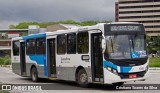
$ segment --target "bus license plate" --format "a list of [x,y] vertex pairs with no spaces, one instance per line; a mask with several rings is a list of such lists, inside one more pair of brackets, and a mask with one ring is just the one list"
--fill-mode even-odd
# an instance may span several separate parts
[[129,78],[136,78],[138,76],[135,74],[131,74],[130,73]]

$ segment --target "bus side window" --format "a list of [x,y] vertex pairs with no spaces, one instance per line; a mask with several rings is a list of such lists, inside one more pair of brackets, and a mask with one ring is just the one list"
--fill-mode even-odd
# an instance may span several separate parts
[[28,39],[26,42],[26,54],[29,55],[34,55],[35,53],[35,39]]
[[19,54],[20,42],[18,41],[13,41],[13,54],[14,56],[18,56]]
[[57,54],[65,54],[66,52],[66,36],[64,35],[60,35],[58,36],[57,37]]
[[70,54],[76,54],[76,34],[74,33],[72,34],[68,34],[67,37],[67,53]]
[[45,38],[37,38],[36,41],[36,54],[45,54],[46,50],[45,52],[46,49],[45,46],[46,48],[46,42]]
[[79,54],[84,54],[89,52],[89,37],[88,32],[80,32],[79,34],[78,32],[77,39],[77,50]]

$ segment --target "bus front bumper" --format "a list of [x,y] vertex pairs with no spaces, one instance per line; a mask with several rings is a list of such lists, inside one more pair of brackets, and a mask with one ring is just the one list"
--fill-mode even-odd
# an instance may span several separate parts
[[[122,73],[122,76],[118,75],[120,74],[116,75],[118,74],[113,74],[113,73],[107,70],[104,70],[104,83],[106,84],[110,84],[114,83],[123,82],[136,81],[142,81],[146,80],[149,76],[149,70],[145,72],[144,71],[144,75],[140,77],[141,76],[137,77],[129,78],[129,75],[131,75],[129,72],[127,75],[126,75],[124,74],[125,77],[124,78]],[[128,74],[128,79],[127,76]],[[138,71],[137,73],[139,73]]]

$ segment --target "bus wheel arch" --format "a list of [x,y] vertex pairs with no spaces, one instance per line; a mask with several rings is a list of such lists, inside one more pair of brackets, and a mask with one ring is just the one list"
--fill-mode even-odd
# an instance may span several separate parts
[[75,73],[76,77],[75,75],[76,81],[81,87],[88,87],[89,83],[88,80],[88,76],[85,70],[82,66],[79,66],[76,70],[76,75]]
[[77,67],[75,74],[75,79],[77,83],[78,80],[78,73],[80,69],[85,69],[81,66]]
[[37,69],[35,65],[32,65],[30,71],[30,75],[33,82],[38,82],[38,73]]

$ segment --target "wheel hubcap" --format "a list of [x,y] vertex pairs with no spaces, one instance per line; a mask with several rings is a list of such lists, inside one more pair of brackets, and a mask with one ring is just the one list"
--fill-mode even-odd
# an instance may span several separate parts
[[34,81],[35,79],[35,72],[32,72],[32,77]]
[[83,72],[80,76],[80,81],[83,83],[87,81],[87,75],[84,73]]

